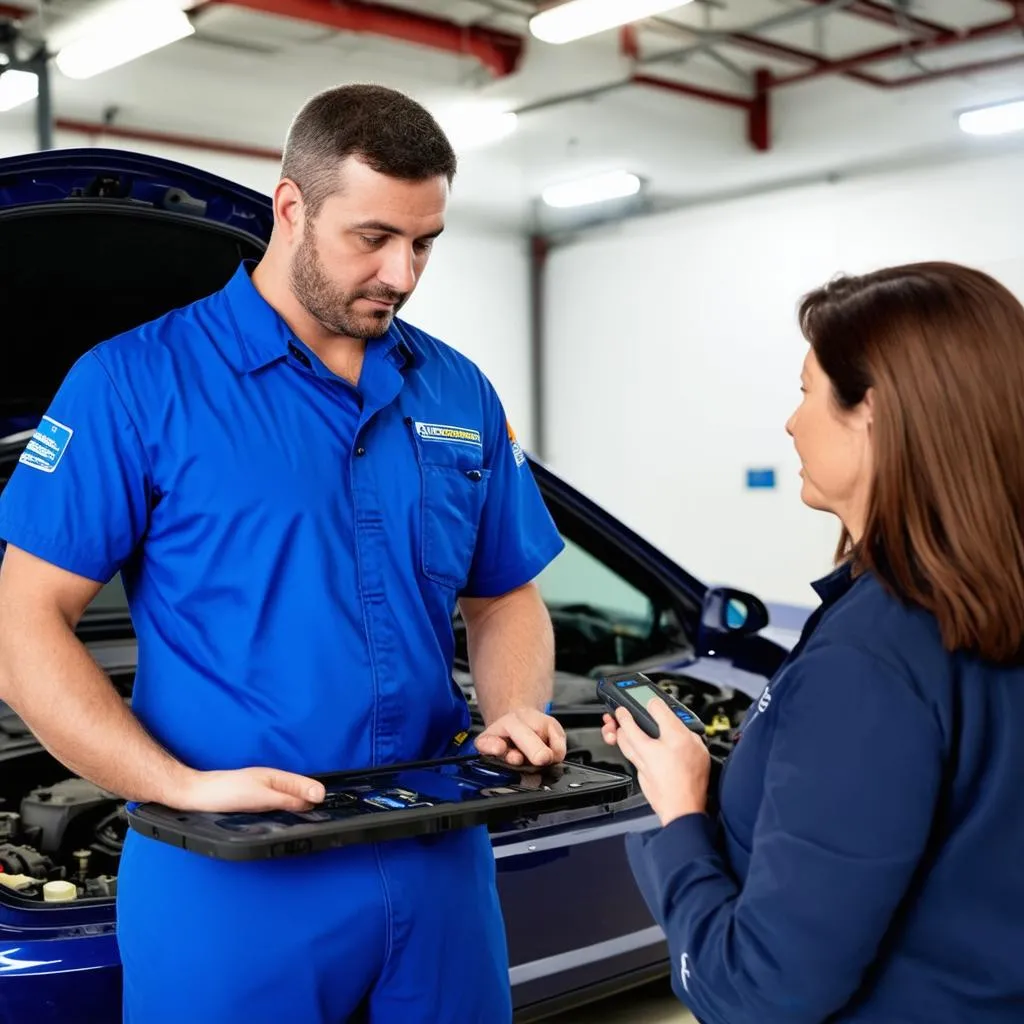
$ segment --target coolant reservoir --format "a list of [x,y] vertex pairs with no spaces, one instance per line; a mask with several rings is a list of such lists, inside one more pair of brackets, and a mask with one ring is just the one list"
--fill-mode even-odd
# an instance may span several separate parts
[[77,899],[77,887],[72,882],[61,880],[54,880],[44,884],[43,889],[43,896],[44,902],[68,902]]

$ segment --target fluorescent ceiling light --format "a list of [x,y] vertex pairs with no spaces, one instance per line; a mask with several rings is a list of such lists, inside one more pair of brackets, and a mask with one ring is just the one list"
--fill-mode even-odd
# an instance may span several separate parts
[[59,51],[55,61],[61,72],[70,78],[85,79],[135,59],[191,35],[195,29],[180,4],[169,0],[125,0],[84,23],[81,32]]
[[7,70],[0,73],[0,112],[10,111],[16,107],[33,100],[38,96],[38,90],[39,86],[38,77],[35,73],[18,70]]
[[966,111],[959,115],[959,126],[965,133],[977,135],[995,135],[1024,130],[1024,99]]
[[513,112],[486,106],[468,105],[439,115],[438,120],[453,146],[458,151],[480,148],[497,142],[513,133],[517,126],[517,115]]
[[546,205],[557,208],[565,208],[581,206],[634,195],[640,191],[640,178],[634,174],[623,171],[616,171],[583,179],[550,186],[543,190],[542,199]]
[[537,38],[547,43],[562,44],[662,13],[685,4],[690,0],[604,0],[569,0],[567,2],[537,14],[529,22],[530,31]]

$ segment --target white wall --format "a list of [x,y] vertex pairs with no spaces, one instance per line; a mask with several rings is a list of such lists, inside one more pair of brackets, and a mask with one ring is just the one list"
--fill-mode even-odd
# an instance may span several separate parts
[[519,439],[528,447],[532,444],[531,427],[532,412],[530,346],[529,279],[528,244],[519,234],[482,230],[453,219],[437,245],[422,281],[401,316],[447,342],[474,360],[495,385]]
[[[528,247],[520,234],[498,224],[482,222],[461,207],[458,179],[446,230],[438,244],[422,282],[401,316],[450,344],[474,360],[492,380],[524,445],[531,445],[532,398],[530,389],[529,282]],[[58,132],[54,141],[56,147],[81,147],[93,141],[105,146],[158,154],[192,166],[200,167],[269,195],[277,180],[277,163],[198,150],[109,139],[92,140],[79,134]],[[36,146],[31,111],[23,116],[6,115],[0,127],[0,157],[32,151]]]
[[[804,509],[799,500],[799,465],[782,425],[799,399],[798,378],[806,347],[794,319],[799,297],[840,271],[861,272],[912,259],[950,259],[989,270],[1024,298],[1024,153],[1019,152],[771,194],[635,221],[555,250],[550,259],[546,329],[549,463],[707,582],[730,582],[772,601],[814,604],[808,581],[828,571],[838,530],[834,518]],[[778,483],[776,490],[746,491],[747,467],[775,467]]]

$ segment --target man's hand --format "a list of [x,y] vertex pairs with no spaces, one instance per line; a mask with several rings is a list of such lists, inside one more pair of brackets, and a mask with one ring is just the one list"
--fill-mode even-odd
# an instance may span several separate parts
[[659,727],[659,739],[652,738],[642,731],[626,708],[618,708],[614,717],[603,715],[602,735],[606,743],[619,746],[623,754],[637,769],[639,785],[663,826],[684,815],[705,812],[711,764],[710,754],[702,739],[683,725],[661,698],[652,698],[646,707]]
[[510,766],[519,767],[527,763],[537,766],[549,766],[563,761],[566,754],[566,739],[564,731],[556,719],[532,707],[522,707],[504,715],[491,724],[476,740],[476,748],[481,754],[503,758]]
[[181,791],[181,797],[174,796],[173,808],[190,811],[237,812],[258,812],[274,810],[307,811],[325,798],[324,784],[305,776],[270,768],[254,767],[235,770],[211,771],[199,771],[191,773]]

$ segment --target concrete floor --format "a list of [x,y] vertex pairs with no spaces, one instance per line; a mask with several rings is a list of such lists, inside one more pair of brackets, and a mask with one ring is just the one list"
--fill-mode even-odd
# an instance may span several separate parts
[[671,990],[669,981],[665,979],[598,1003],[550,1019],[551,1024],[695,1024],[694,1019],[677,1000]]

